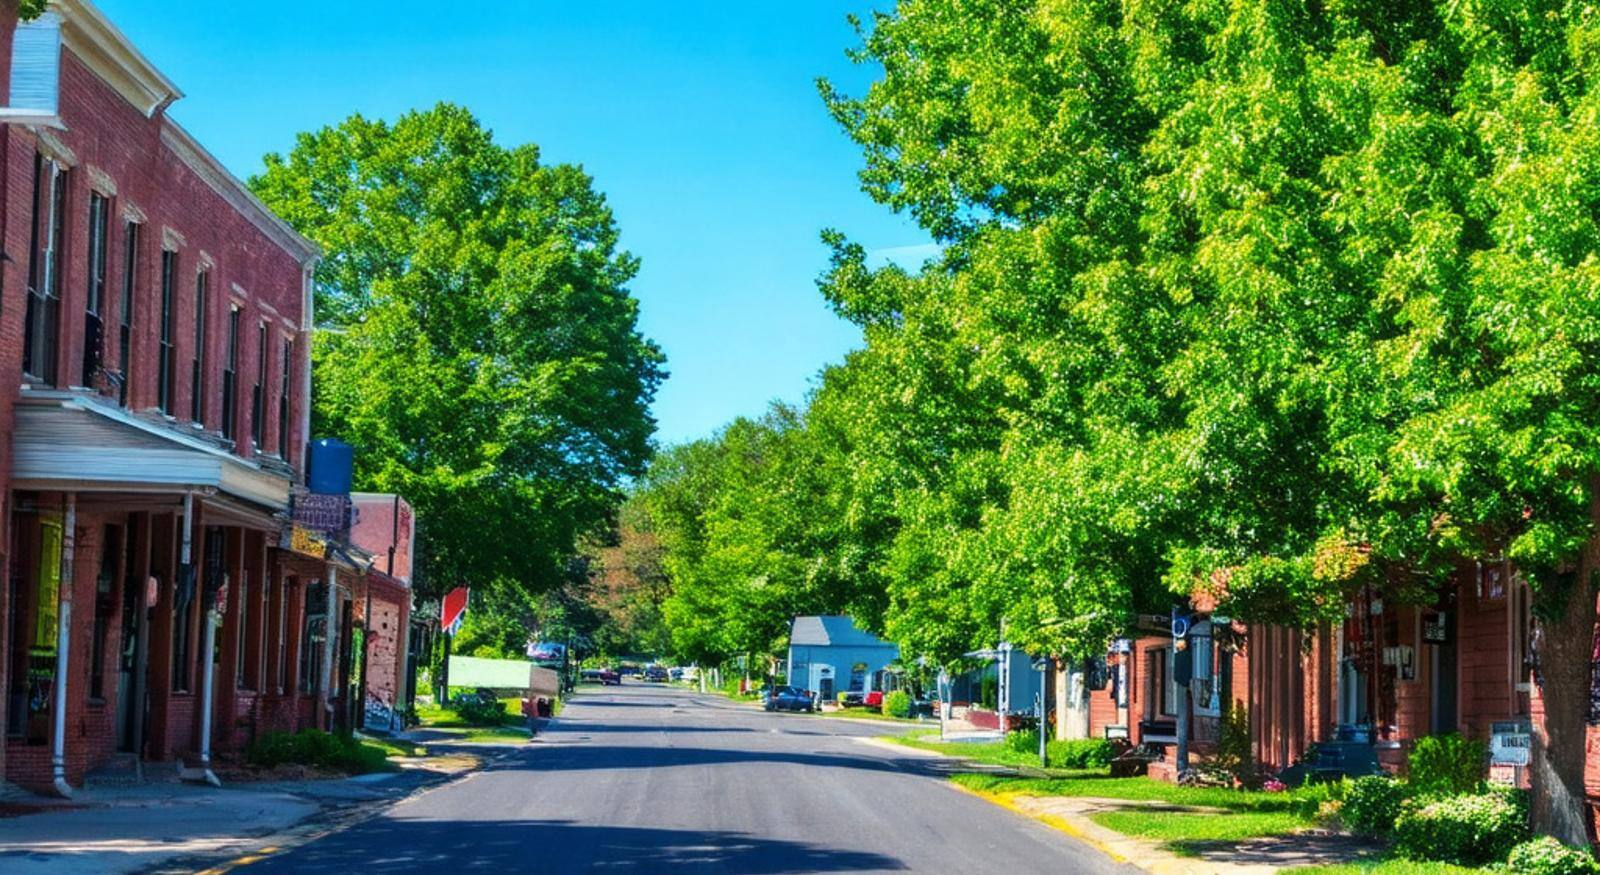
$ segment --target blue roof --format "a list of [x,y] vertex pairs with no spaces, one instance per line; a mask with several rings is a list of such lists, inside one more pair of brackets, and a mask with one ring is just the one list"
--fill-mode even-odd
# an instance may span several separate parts
[[879,647],[896,648],[897,646],[857,627],[851,618],[846,616],[799,616],[794,619],[791,629],[790,645]]

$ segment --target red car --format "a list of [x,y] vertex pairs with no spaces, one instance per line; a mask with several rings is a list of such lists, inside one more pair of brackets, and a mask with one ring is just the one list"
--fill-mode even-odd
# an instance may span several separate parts
[[619,674],[611,669],[586,669],[581,672],[581,680],[588,682],[596,682],[602,685],[621,685],[621,680]]

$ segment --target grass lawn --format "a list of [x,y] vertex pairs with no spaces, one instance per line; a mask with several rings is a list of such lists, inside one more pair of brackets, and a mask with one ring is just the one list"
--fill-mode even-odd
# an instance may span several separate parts
[[[1039,770],[1039,760],[1036,750],[1015,751],[1002,742],[942,742],[938,740],[939,732],[936,726],[895,737],[894,741],[907,746],[968,759],[986,764],[1028,768]],[[1047,769],[1042,771],[1051,776],[1069,778],[1106,775],[1106,770]],[[995,788],[995,792],[1013,792],[1008,789]]]
[[1167,802],[1178,805],[1221,808],[1235,813],[1294,813],[1308,815],[1315,806],[1308,795],[1300,790],[1275,793],[1243,791],[1219,787],[1199,787],[1181,786],[1145,777],[1112,778],[1102,769],[1066,775],[1046,777],[1015,777],[1002,775],[964,774],[954,776],[952,780],[968,789],[994,793],[1017,793],[1040,796],[1071,796]]
[[522,742],[530,737],[525,727],[525,718],[521,712],[521,701],[516,699],[501,700],[504,710],[502,725],[493,727],[475,726],[467,722],[452,710],[436,706],[417,708],[417,716],[422,726],[433,729],[450,730],[452,735],[459,740],[486,743]]
[[1165,849],[1186,856],[1197,853],[1191,843],[1221,841],[1232,842],[1264,836],[1291,833],[1314,826],[1310,819],[1293,812],[1267,811],[1240,812],[1223,815],[1150,811],[1114,811],[1088,815],[1094,822],[1123,834],[1162,842]]
[[815,712],[818,716],[837,718],[854,718],[874,720],[909,726],[927,725],[927,721],[920,721],[914,718],[899,718],[884,714],[879,710],[863,707],[858,708],[842,709],[834,711],[821,711]]
[[1295,868],[1284,871],[1293,875],[1482,875],[1496,870],[1475,868],[1466,868],[1439,862],[1418,862],[1400,859],[1391,859],[1360,863]]
[[360,739],[365,746],[377,748],[384,751],[386,757],[424,757],[428,755],[427,749],[422,745],[401,739],[362,735]]

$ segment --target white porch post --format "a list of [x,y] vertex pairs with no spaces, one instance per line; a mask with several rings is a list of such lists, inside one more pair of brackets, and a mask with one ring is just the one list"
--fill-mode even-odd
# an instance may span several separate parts
[[56,793],[64,798],[70,798],[73,792],[66,775],[65,748],[72,598],[74,567],[76,512],[75,493],[67,493],[66,499],[59,565],[58,598],[59,602],[56,665],[52,760],[53,786]]

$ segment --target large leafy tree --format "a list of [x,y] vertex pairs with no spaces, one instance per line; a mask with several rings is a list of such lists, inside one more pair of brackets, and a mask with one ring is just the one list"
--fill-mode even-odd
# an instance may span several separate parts
[[503,147],[467,110],[446,104],[387,123],[354,116],[338,125],[301,135],[288,155],[271,155],[251,186],[267,205],[325,251],[316,275],[316,334],[314,352],[314,430],[350,441],[357,449],[357,481],[362,488],[406,494],[425,524],[424,565],[435,588],[471,583],[512,610],[532,610],[535,595],[563,584],[580,537],[608,525],[627,479],[642,473],[654,424],[647,410],[663,373],[663,355],[637,331],[637,302],[626,289],[638,262],[618,247],[618,231],[604,199],[578,166],[541,164],[536,146]]
[[1595,538],[1600,484],[1600,294],[1594,266],[1600,261],[1599,13],[1583,2],[1112,2],[1108,0],[905,0],[864,27],[858,58],[881,65],[883,76],[858,98],[822,88],[833,114],[864,149],[867,193],[911,215],[948,246],[943,259],[914,275],[866,268],[860,252],[841,240],[824,289],[842,313],[864,325],[875,382],[856,397],[879,440],[858,442],[894,490],[887,564],[891,628],[912,639],[939,613],[955,618],[955,640],[920,642],[941,649],[998,620],[1022,643],[1086,649],[1165,580],[1180,596],[1204,588],[1237,617],[1310,625],[1336,616],[1353,588],[1374,585],[1400,598],[1429,599],[1461,560],[1508,557],[1529,581],[1542,627],[1544,722],[1535,746],[1536,826],[1571,841],[1583,840],[1583,757],[1600,547]]

